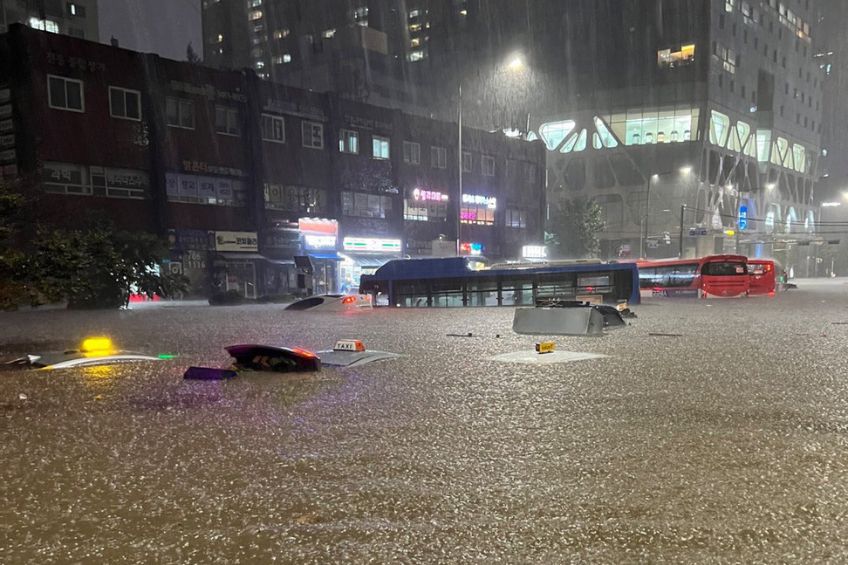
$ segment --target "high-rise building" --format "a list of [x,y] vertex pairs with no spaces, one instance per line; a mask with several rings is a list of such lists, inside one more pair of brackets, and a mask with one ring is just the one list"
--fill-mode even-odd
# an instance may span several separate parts
[[[788,264],[796,261],[795,247],[815,237],[817,210],[812,196],[818,174],[822,127],[822,72],[813,42],[818,29],[816,0],[360,0],[356,2],[238,0],[230,5],[251,32],[265,35],[227,45],[222,51],[236,67],[246,61],[276,79],[306,88],[336,90],[346,96],[395,105],[406,104],[443,119],[455,119],[461,107],[465,123],[544,140],[548,148],[549,201],[582,196],[598,201],[604,213],[603,254],[609,257],[652,256],[737,251],[753,255],[774,255]],[[216,3],[206,1],[207,61],[223,65],[208,54],[209,41],[224,35],[210,24]],[[358,26],[381,37],[380,41],[342,40],[345,33]],[[218,21],[233,26],[235,17]]]
[[75,0],[71,1],[53,0],[0,0],[0,33],[5,33],[10,25],[14,23],[21,23],[30,27],[44,31],[69,35],[94,41],[99,41],[99,34],[97,0]]

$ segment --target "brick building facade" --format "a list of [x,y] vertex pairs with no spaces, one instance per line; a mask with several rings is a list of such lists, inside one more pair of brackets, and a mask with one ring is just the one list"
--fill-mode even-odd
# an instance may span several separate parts
[[542,244],[545,207],[545,151],[542,142],[530,143],[471,129],[463,130],[463,194],[459,195],[456,125],[260,80],[253,71],[222,71],[68,37],[42,33],[15,24],[0,40],[0,170],[4,177],[33,176],[43,188],[43,220],[73,228],[92,210],[105,215],[121,227],[158,233],[171,239],[171,259],[164,267],[189,275],[197,294],[232,288],[249,297],[305,291],[295,257],[310,256],[315,273],[305,285],[317,293],[356,285],[359,276],[392,257],[444,254],[455,248],[458,227],[463,251],[499,259],[520,257],[522,246]]

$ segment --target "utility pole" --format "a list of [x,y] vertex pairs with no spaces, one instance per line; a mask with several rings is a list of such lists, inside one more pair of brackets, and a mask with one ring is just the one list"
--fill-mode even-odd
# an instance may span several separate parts
[[678,257],[681,259],[683,258],[684,248],[684,226],[686,207],[685,203],[681,205],[680,216],[680,220],[679,229],[680,227],[679,236],[679,253]]
[[459,95],[458,110],[458,157],[457,161],[458,165],[458,192],[456,204],[457,208],[456,215],[456,257],[461,256],[461,220],[463,181],[463,162],[462,139],[462,121],[463,116],[462,109],[462,85],[461,78],[458,91]]

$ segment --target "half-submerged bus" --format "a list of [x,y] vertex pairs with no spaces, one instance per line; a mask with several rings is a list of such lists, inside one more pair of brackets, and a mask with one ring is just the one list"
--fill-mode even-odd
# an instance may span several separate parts
[[710,296],[725,297],[748,296],[751,286],[751,280],[748,268],[748,260],[745,256],[731,255],[714,255],[700,258],[648,261],[637,262],[639,268],[640,288],[644,294],[656,296],[679,296],[706,297]]
[[640,301],[638,266],[633,263],[603,263],[599,261],[571,261],[536,263],[511,263],[488,266],[479,257],[453,257],[388,261],[372,275],[362,275],[360,283],[360,293],[372,294],[372,303],[378,304],[378,295],[384,295],[392,307],[454,307],[534,305],[545,300],[568,300],[615,304],[623,302],[637,305]]

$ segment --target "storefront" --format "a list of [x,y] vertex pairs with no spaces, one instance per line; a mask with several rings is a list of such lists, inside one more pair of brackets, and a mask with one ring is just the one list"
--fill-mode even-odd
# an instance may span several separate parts
[[345,237],[342,243],[343,252],[341,253],[340,274],[340,292],[357,292],[361,275],[373,274],[380,267],[390,260],[402,258],[402,243],[400,239]]
[[210,233],[213,239],[215,252],[212,267],[212,286],[215,293],[234,291],[245,298],[254,299],[258,297],[257,280],[257,272],[266,258],[258,253],[258,237],[256,232],[232,232],[216,231]]
[[320,218],[299,218],[299,230],[301,235],[303,252],[310,260],[312,272],[308,274],[311,280],[307,282],[307,288],[310,288],[313,294],[325,294],[338,292],[339,286],[339,264],[342,259],[337,252],[338,231],[339,231],[338,221]]

